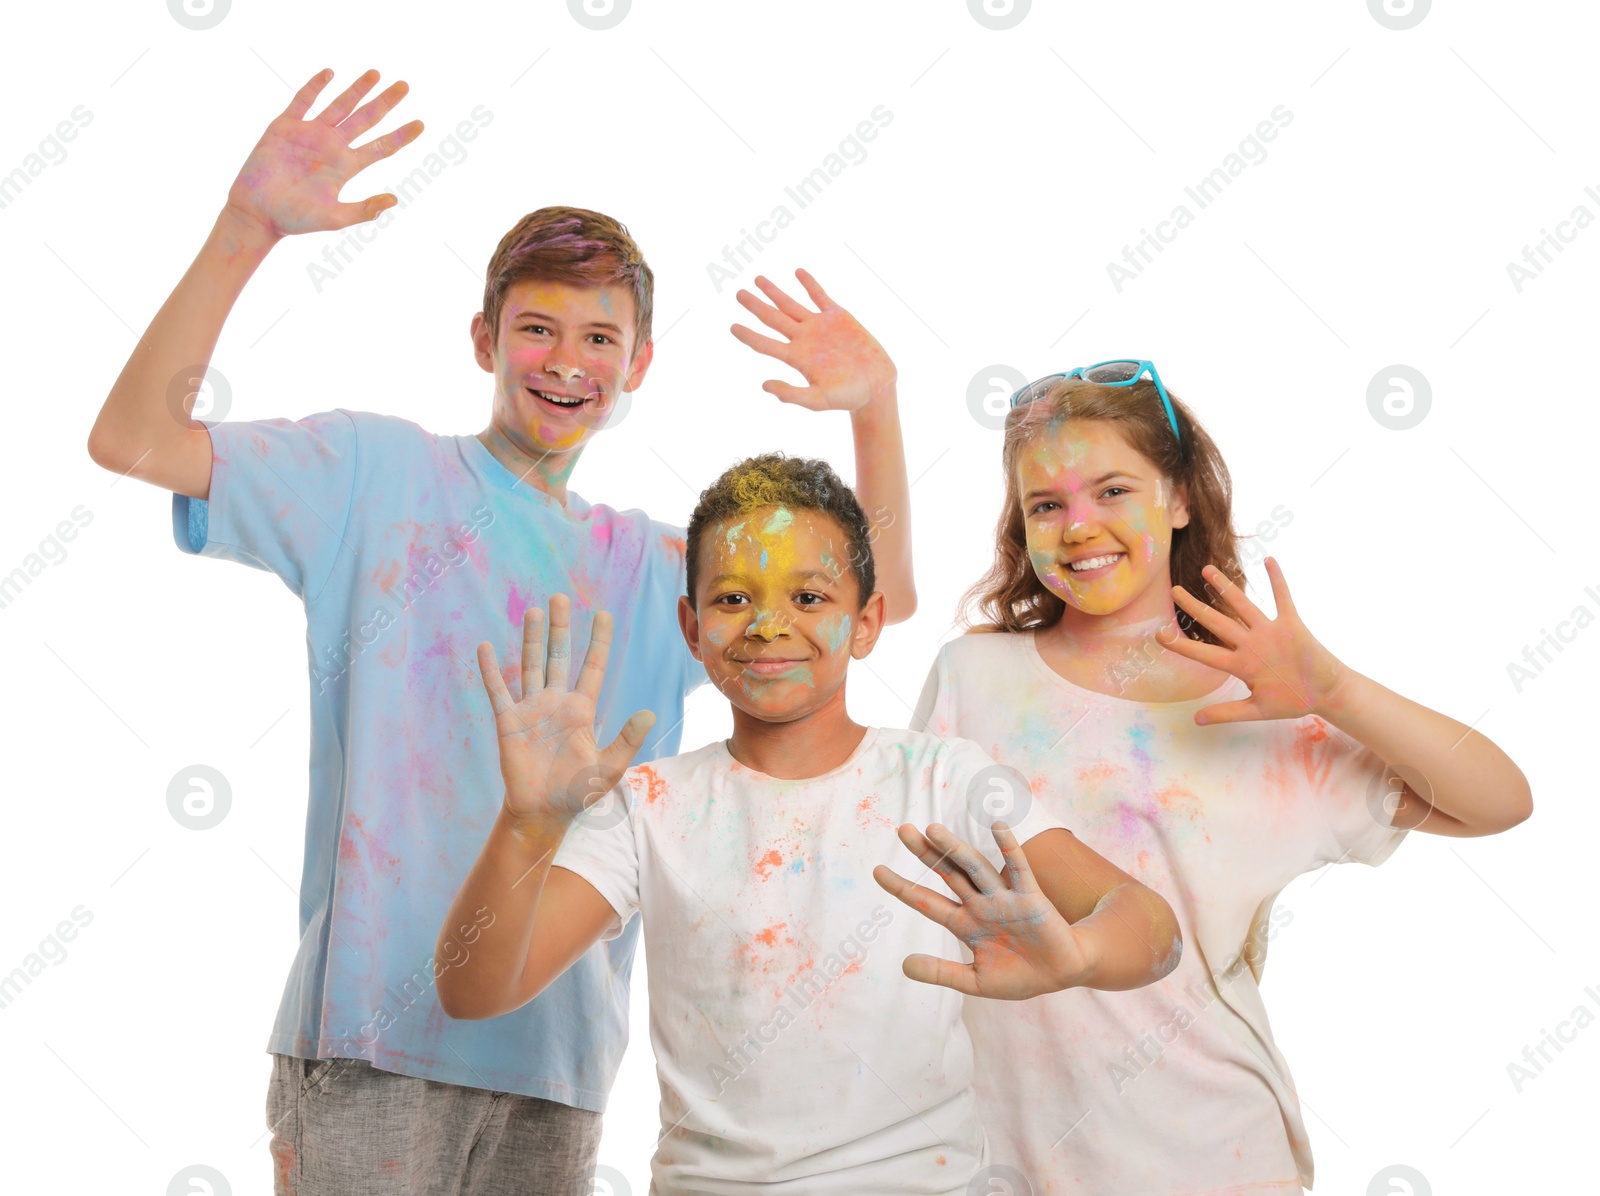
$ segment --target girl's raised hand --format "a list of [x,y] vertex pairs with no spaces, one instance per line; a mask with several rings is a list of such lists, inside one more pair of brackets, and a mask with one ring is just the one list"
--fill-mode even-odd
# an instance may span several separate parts
[[819,310],[811,311],[762,275],[754,281],[772,302],[766,304],[748,290],[740,290],[735,298],[764,324],[788,339],[782,342],[735,323],[730,330],[746,346],[793,367],[810,385],[801,388],[780,380],[767,380],[762,388],[782,400],[814,410],[857,410],[873,399],[892,392],[898,371],[884,349],[851,314],[835,303],[806,270],[798,269],[796,275]]
[[351,143],[379,122],[409,91],[406,83],[398,81],[357,111],[357,105],[379,78],[377,70],[368,70],[312,119],[304,119],[316,98],[333,76],[327,69],[308,81],[270,124],[250,154],[229,191],[228,208],[260,225],[264,235],[275,240],[287,235],[342,228],[373,219],[399,201],[391,194],[378,194],[352,204],[338,200],[342,187],[360,171],[398,151],[422,133],[423,123],[418,119],[355,148]]
[[906,957],[903,972],[913,980],[948,987],[965,994],[989,998],[1020,1000],[1071,986],[1089,967],[1075,931],[1040,889],[1011,828],[1000,822],[991,829],[1006,864],[1003,879],[979,851],[936,822],[924,836],[908,823],[899,828],[900,840],[925,864],[945,880],[956,900],[914,883],[882,865],[874,869],[874,878],[884,889],[915,910],[948,929],[969,947],[975,959],[967,965],[920,953]]
[[1181,586],[1172,587],[1176,603],[1221,641],[1222,647],[1179,636],[1158,640],[1166,649],[1213,668],[1229,672],[1250,686],[1250,698],[1208,706],[1195,713],[1195,723],[1204,724],[1300,717],[1320,712],[1348,670],[1312,636],[1297,614],[1280,567],[1274,558],[1266,557],[1265,565],[1273,590],[1278,615],[1271,619],[1216,567],[1207,565],[1202,575],[1238,618],[1232,618],[1204,603]]
[[517,823],[562,833],[577,816],[611,789],[632,760],[655,719],[651,711],[634,712],[610,746],[600,750],[594,738],[596,703],[604,677],[612,632],[612,616],[603,610],[594,616],[590,642],[575,685],[568,690],[570,663],[570,602],[564,594],[550,597],[548,646],[545,639],[545,613],[533,605],[524,614],[520,698],[513,698],[501,673],[492,644],[478,645],[480,673],[495,715],[501,769],[506,788],[505,809]]

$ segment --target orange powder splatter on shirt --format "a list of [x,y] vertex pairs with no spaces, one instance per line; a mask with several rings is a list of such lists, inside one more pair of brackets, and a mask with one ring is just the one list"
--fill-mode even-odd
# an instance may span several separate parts
[[401,576],[400,561],[392,560],[384,564],[379,565],[370,575],[372,582],[377,589],[386,592],[394,588]]
[[1108,781],[1117,776],[1123,770],[1107,761],[1101,760],[1090,766],[1077,770],[1077,780],[1083,784],[1091,784]]
[[646,800],[648,804],[652,804],[660,798],[664,797],[667,791],[667,785],[665,781],[654,769],[647,765],[640,765],[638,769],[638,773],[646,783]]
[[772,871],[782,865],[782,855],[775,849],[770,849],[755,862],[754,869],[755,874],[762,880],[769,879]]
[[856,820],[863,829],[868,829],[874,826],[892,827],[896,824],[879,810],[877,805],[878,799],[877,795],[869,795],[862,798],[856,808]]
[[1293,749],[1294,758],[1303,770],[1307,780],[1314,789],[1321,789],[1328,779],[1332,769],[1332,753],[1321,747],[1330,738],[1327,724],[1315,715],[1296,725]]

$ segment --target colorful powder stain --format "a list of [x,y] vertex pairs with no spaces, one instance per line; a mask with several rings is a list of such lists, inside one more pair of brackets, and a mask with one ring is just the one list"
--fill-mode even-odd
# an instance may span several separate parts
[[775,849],[770,849],[756,861],[753,870],[756,876],[762,880],[768,880],[775,869],[781,867],[783,862],[781,853]]
[[875,826],[887,828],[892,828],[896,825],[893,820],[880,812],[877,805],[878,799],[876,795],[869,795],[862,798],[856,808],[856,820],[864,830]]
[[646,783],[646,804],[653,804],[667,794],[667,783],[654,769],[647,765],[638,766],[637,773]]
[[526,609],[535,602],[532,586],[522,590],[514,580],[508,582],[506,610],[507,619],[512,627],[521,627]]
[[817,634],[831,651],[837,652],[849,640],[851,629],[851,621],[849,615],[841,611],[817,623]]

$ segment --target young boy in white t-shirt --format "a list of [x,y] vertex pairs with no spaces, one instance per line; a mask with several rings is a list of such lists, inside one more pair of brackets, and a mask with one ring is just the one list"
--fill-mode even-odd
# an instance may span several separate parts
[[[451,927],[483,924],[466,959],[438,978],[439,1003],[452,1018],[490,1018],[518,1008],[639,911],[649,959],[651,1029],[663,1099],[653,1192],[965,1192],[988,1178],[988,1150],[971,1091],[972,1050],[960,1018],[961,994],[1016,1000],[1069,987],[1135,988],[1168,974],[1182,949],[1167,902],[1095,853],[1013,788],[1014,827],[991,822],[984,810],[1012,778],[970,741],[855,724],[844,707],[847,663],[870,653],[883,624],[883,595],[875,590],[869,526],[855,497],[824,462],[770,455],[740,462],[703,493],[687,530],[687,587],[678,615],[688,647],[733,706],[733,737],[676,757],[626,768],[655,718],[640,710],[605,749],[594,742],[594,707],[604,687],[612,620],[601,612],[573,689],[567,599],[551,600],[547,646],[543,612],[532,606],[525,617],[520,700],[513,697],[489,643],[479,646],[479,666],[496,718],[505,796],[502,812],[443,925],[441,948],[457,955]],[[906,849],[945,882],[952,897],[901,878],[890,866],[911,867]],[[968,947],[956,963],[950,932]]]

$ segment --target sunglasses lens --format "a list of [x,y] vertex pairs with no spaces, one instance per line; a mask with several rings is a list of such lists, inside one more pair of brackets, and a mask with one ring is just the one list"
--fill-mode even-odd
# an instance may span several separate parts
[[1141,371],[1139,361],[1115,361],[1102,364],[1085,371],[1082,376],[1088,381],[1105,384],[1123,383],[1137,377]]
[[1053,375],[1048,377],[1036,380],[1017,392],[1011,404],[1012,407],[1020,407],[1032,402],[1046,395],[1054,384],[1060,379],[1061,375]]

